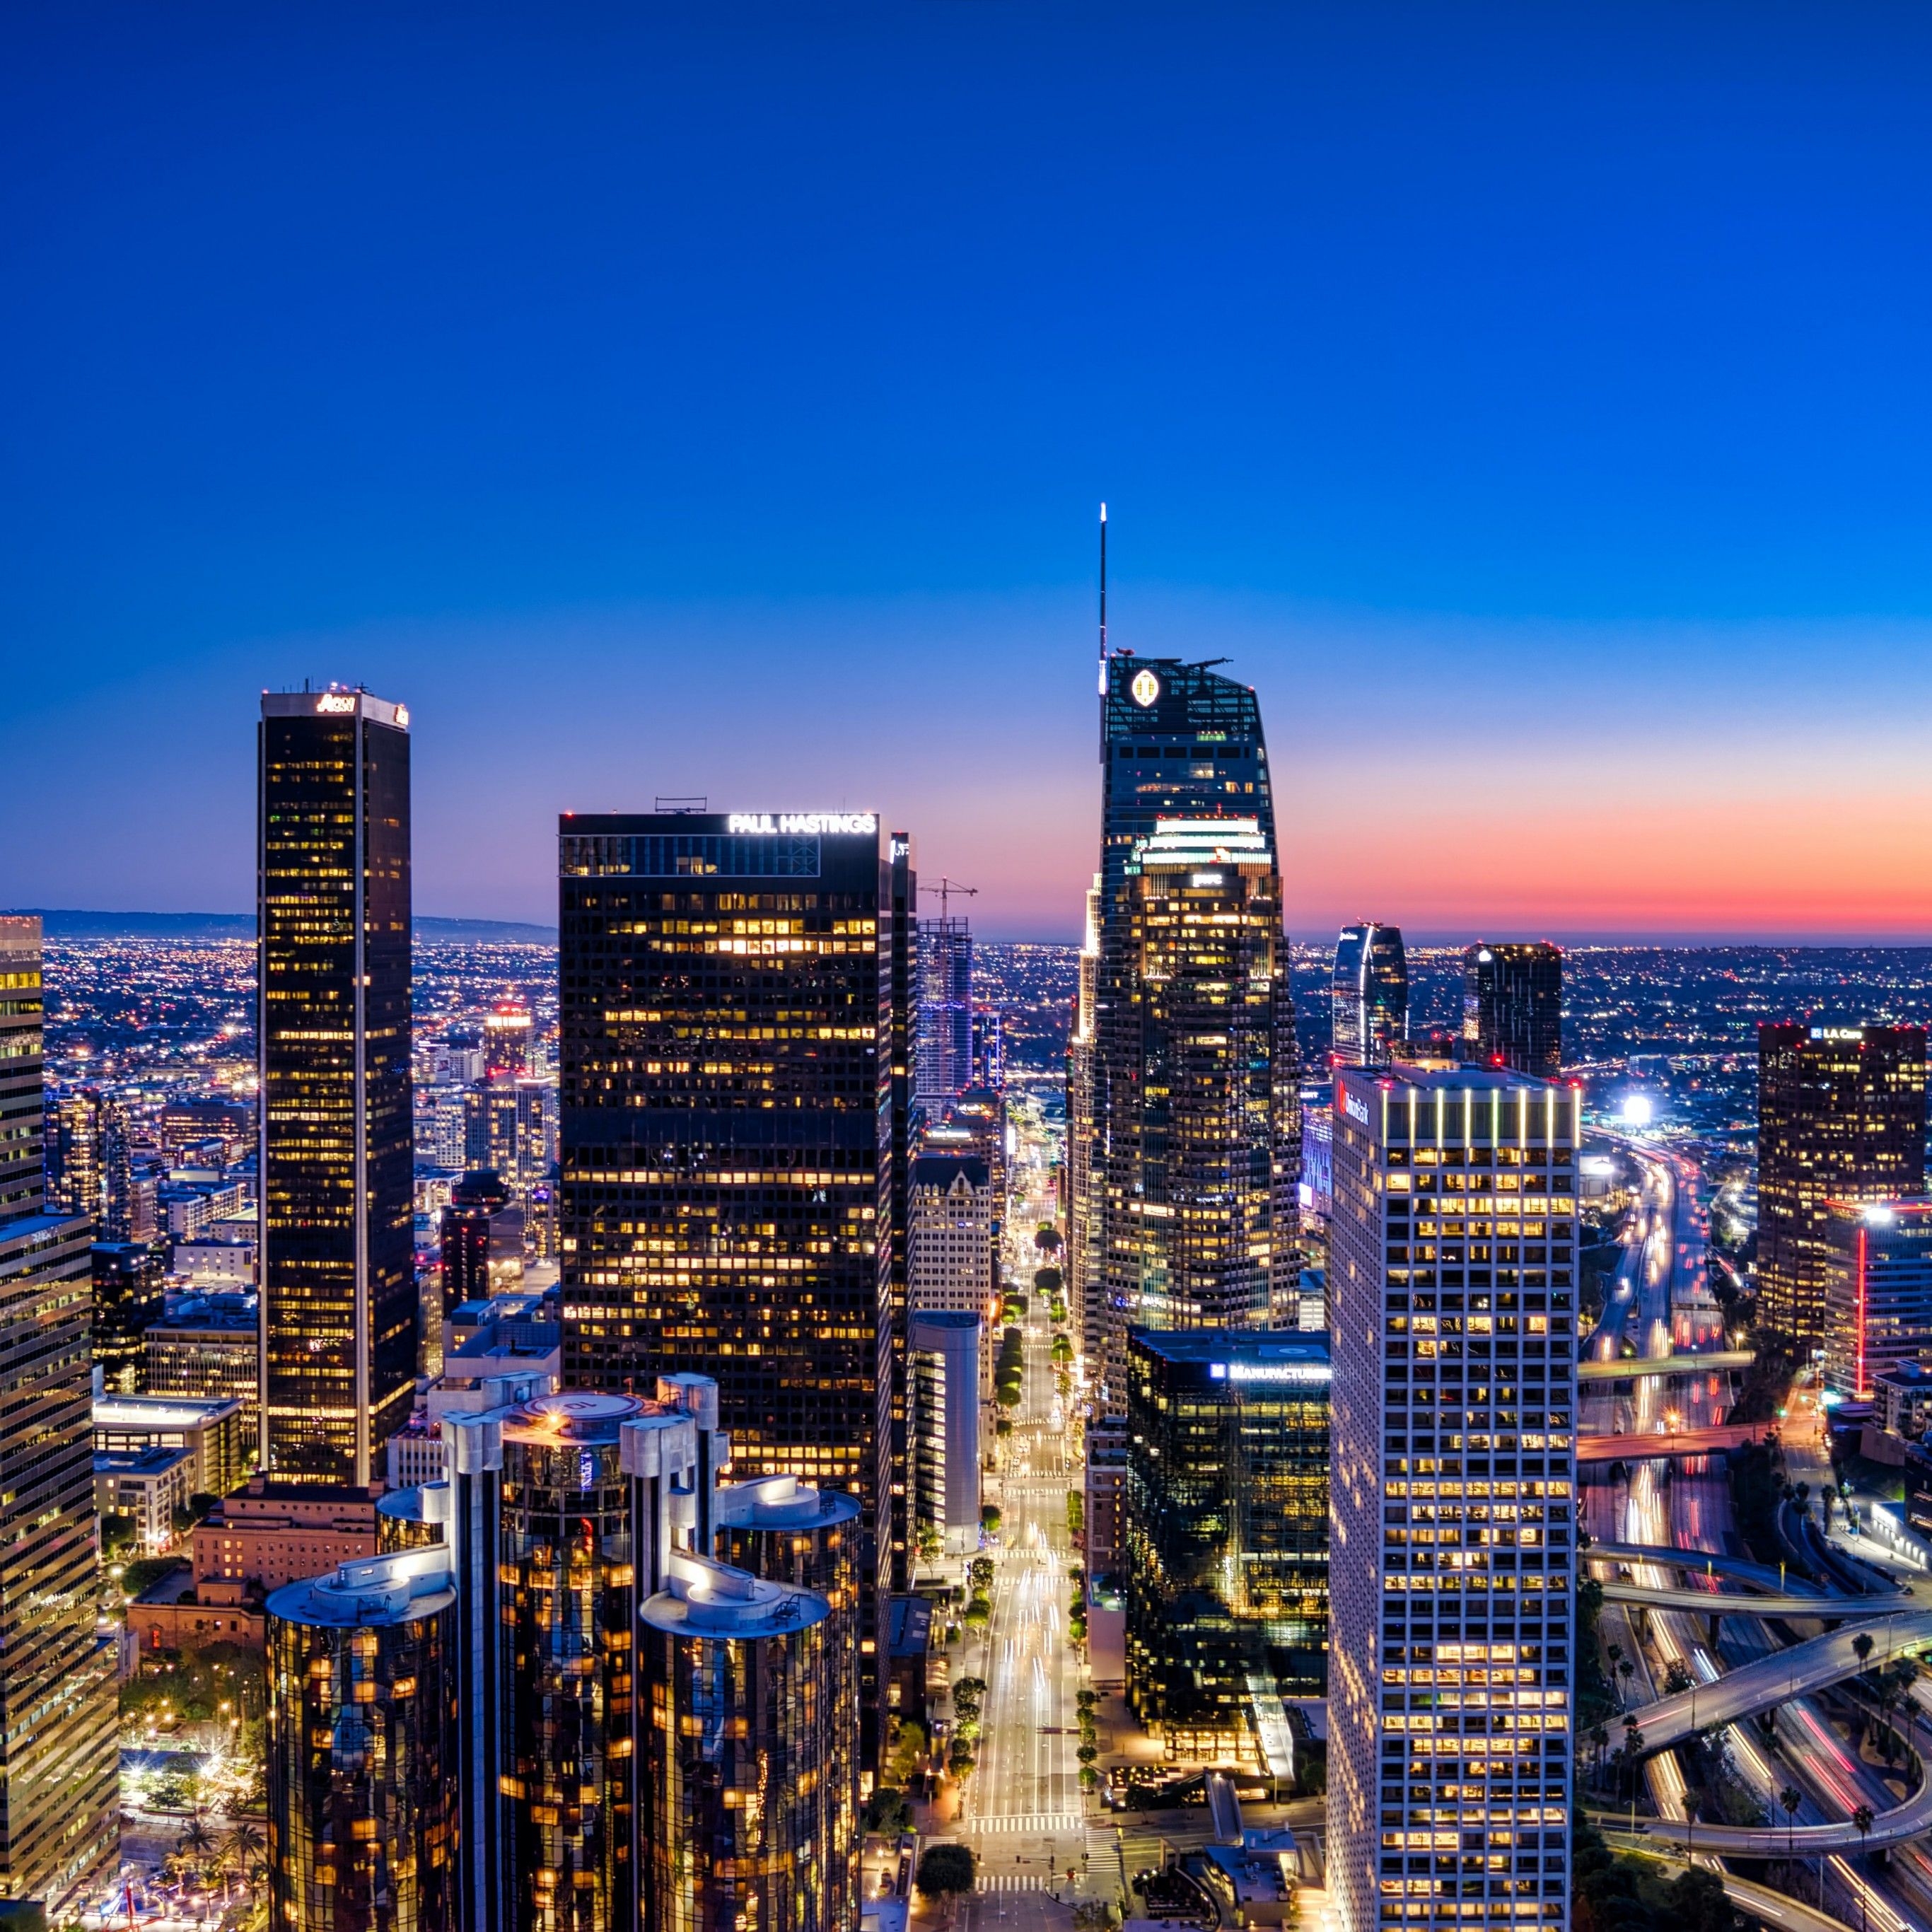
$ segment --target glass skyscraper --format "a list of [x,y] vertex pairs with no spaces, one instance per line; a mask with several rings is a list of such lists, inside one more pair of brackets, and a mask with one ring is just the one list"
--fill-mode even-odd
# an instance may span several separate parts
[[1344,1932],[1392,1928],[1566,1924],[1569,1913],[1575,1479],[1576,1157],[1582,1132],[1580,1091],[1491,1070],[1342,1071],[1336,1078],[1329,1293],[1334,1312],[1328,1882]]
[[91,1222],[84,1216],[46,1212],[44,1196],[41,934],[38,918],[0,917],[0,1320],[10,1343],[0,1364],[0,1900],[44,1901],[50,1917],[114,1873],[118,1851],[118,1728],[116,1650],[96,1636],[99,1564],[94,1494],[90,1366]]
[[916,1096],[923,1102],[942,1102],[952,1100],[973,1084],[973,952],[968,922],[964,917],[943,917],[921,922],[918,938],[920,991],[917,1021]]
[[[572,1386],[647,1393],[667,1370],[688,1367],[715,1378],[740,1474],[790,1474],[860,1496],[869,1536],[862,1565],[862,1622],[870,1637],[878,1591],[892,1587],[905,1530],[896,1516],[904,1480],[904,1135],[909,1114],[911,880],[908,843],[864,813],[566,816],[560,823],[562,1177],[560,1216],[566,1381]],[[867,1653],[868,1702],[876,1713],[876,1655]]]
[[1128,1695],[1142,1723],[1166,1738],[1170,1756],[1214,1762],[1259,1754],[1256,1709],[1277,1694],[1318,1696],[1324,1688],[1328,1619],[1330,1362],[1326,1335],[1262,1330],[1171,1333],[1136,1330],[1130,1335],[1128,1441],[1123,1508]]
[[262,1466],[271,1482],[370,1483],[381,1474],[384,1444],[409,1414],[416,1364],[417,1310],[413,1273],[410,740],[406,709],[360,691],[333,687],[321,692],[264,693],[259,740],[258,1001]]
[[1339,938],[1332,982],[1332,1054],[1336,1065],[1387,1065],[1408,1031],[1408,982],[1405,950],[1399,927],[1365,921],[1343,928]]
[[[1102,706],[1102,818],[1100,872],[1094,899],[1090,1033],[1084,1006],[1070,1061],[1070,1132],[1087,1150],[1070,1191],[1070,1236],[1088,1341],[1106,1414],[1124,1412],[1127,1327],[1144,1321],[1261,1319],[1292,1286],[1299,1133],[1292,1009],[1280,923],[1280,892],[1270,782],[1258,706],[1253,690],[1200,664],[1118,654],[1107,659]],[[1189,961],[1178,984],[1159,977],[1180,964],[1191,886],[1187,874],[1164,868],[1156,841],[1212,855],[1218,846],[1208,822],[1224,826],[1218,844],[1245,855],[1221,868],[1221,893],[1243,938],[1222,962]],[[1200,1312],[1178,1311],[1170,1294],[1189,1232],[1218,1214],[1240,1223],[1240,1238],[1226,1251],[1227,1278],[1188,1291]],[[1216,994],[1211,982],[1223,970],[1251,976],[1221,982],[1239,1010],[1240,1052],[1223,1054],[1215,1067],[1188,1065],[1186,1028]],[[1190,1138],[1199,1126],[1222,1143],[1212,1154]]]
[[1825,1341],[1827,1284],[1832,1263],[1832,1202],[1857,1204],[1921,1194],[1925,1190],[1927,1035],[1923,1028],[1825,1021],[1762,1024],[1759,1030],[1758,1122],[1758,1284],[1762,1318],[1771,1329],[1808,1351]]
[[1556,1079],[1562,1067],[1562,956],[1559,949],[1549,942],[1480,943],[1467,949],[1465,954],[1462,1058],[1481,1066],[1508,1069],[1535,1078]]

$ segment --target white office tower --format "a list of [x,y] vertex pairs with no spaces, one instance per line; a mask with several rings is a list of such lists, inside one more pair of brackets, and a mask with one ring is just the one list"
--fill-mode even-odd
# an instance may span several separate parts
[[1346,1932],[1396,1928],[1568,1926],[1570,1888],[1569,1804],[1573,1718],[1576,1168],[1582,1094],[1501,1070],[1388,1073],[1344,1069],[1336,1079],[1329,1283],[1333,1325],[1328,1884]]

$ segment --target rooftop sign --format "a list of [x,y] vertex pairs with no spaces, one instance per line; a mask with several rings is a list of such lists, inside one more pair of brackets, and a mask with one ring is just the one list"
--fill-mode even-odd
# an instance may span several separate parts
[[727,820],[728,835],[875,836],[878,830],[877,815],[866,812],[815,812],[776,814],[730,814]]

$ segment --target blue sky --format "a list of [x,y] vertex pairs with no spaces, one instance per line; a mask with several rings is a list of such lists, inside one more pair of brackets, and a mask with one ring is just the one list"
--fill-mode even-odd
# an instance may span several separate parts
[[701,791],[724,806],[874,802],[918,836],[923,868],[978,882],[988,931],[1070,934],[1095,837],[1090,667],[1094,510],[1111,502],[1117,641],[1234,659],[1260,692],[1283,788],[1290,926],[1306,934],[1366,913],[1420,928],[1932,934],[1925,682],[1932,571],[1932,16],[1908,7],[1073,7],[955,3],[879,8],[18,9],[0,67],[8,299],[0,305],[0,623],[9,685],[0,754],[32,834],[0,842],[0,902],[183,910],[249,904],[254,692],[307,676],[359,679],[410,702],[417,725],[417,904],[426,912],[549,916],[554,813]]

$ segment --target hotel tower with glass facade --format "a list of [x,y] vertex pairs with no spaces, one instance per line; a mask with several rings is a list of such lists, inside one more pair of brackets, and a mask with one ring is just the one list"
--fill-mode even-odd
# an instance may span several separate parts
[[668,1369],[688,1367],[714,1377],[740,1475],[790,1474],[858,1496],[866,1528],[860,1595],[868,1706],[877,1712],[876,1597],[893,1585],[902,1556],[904,1414],[904,1140],[910,1115],[912,883],[908,841],[883,838],[872,814],[842,813],[566,816],[560,823],[562,1180],[560,1220],[566,1382],[572,1387],[646,1393]]
[[1270,774],[1254,691],[1198,664],[1118,654],[1106,660],[1102,704],[1102,817],[1101,866],[1094,904],[1090,1011],[1084,976],[1070,1069],[1070,1138],[1083,1145],[1083,1162],[1070,1184],[1070,1247],[1102,1414],[1118,1418],[1126,1408],[1127,1328],[1266,1321],[1274,1297],[1293,1282],[1299,1131],[1294,1048]]
[[333,687],[320,692],[264,693],[259,733],[258,1016],[262,1462],[270,1481],[368,1484],[381,1478],[385,1444],[410,1413],[416,1364],[417,1310],[413,1271],[410,740],[406,709],[359,690]]
[[118,1736],[116,1654],[95,1634],[99,1564],[94,1496],[89,1336],[92,1226],[86,1216],[47,1212],[44,1196],[41,1035],[43,999],[40,922],[35,917],[0,917],[0,1312],[9,1343],[0,1364],[0,1900],[40,1900],[52,1913],[113,1874],[118,1852]]
[[1333,1354],[1328,1881],[1345,1932],[1403,1927],[1564,1925],[1569,1914],[1574,1534],[1576,1162],[1581,1132],[1581,1091],[1495,1070],[1340,1072],[1336,1084],[1330,1274]]

